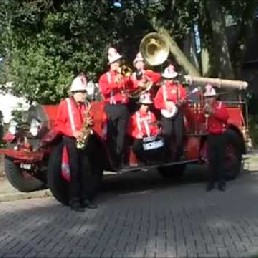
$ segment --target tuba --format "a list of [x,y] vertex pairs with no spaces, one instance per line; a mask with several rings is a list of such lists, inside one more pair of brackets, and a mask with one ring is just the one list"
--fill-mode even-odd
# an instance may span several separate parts
[[152,66],[159,65],[165,62],[168,57],[170,50],[169,51],[169,46],[165,37],[160,34],[155,32],[152,32],[148,34],[141,40],[139,49],[141,54],[148,64]]
[[[169,46],[167,42],[165,37],[160,34],[155,32],[152,32],[143,37],[140,43],[139,50],[142,56],[146,61],[149,65],[154,66],[159,65],[165,62],[169,54]],[[146,80],[143,86],[132,93],[131,93],[130,97],[134,98],[138,98],[141,94],[150,90],[153,84],[148,78],[145,78]],[[144,76],[140,71],[136,71],[136,78],[139,79],[144,77]]]

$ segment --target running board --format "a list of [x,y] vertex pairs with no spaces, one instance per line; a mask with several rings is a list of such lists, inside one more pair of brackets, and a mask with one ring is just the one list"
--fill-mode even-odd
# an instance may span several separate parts
[[116,172],[120,174],[121,173],[131,172],[136,171],[145,171],[145,172],[151,169],[156,169],[161,167],[165,167],[177,165],[189,164],[189,163],[193,164],[194,163],[200,163],[200,160],[198,159],[195,159],[191,160],[175,161],[171,162],[162,164],[150,165],[139,166],[129,167],[125,167],[117,171]]

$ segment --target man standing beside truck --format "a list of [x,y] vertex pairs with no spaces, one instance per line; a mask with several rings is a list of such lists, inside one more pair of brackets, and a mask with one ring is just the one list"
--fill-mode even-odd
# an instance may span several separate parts
[[210,191],[215,188],[215,182],[218,181],[218,189],[221,191],[225,191],[225,185],[226,187],[225,178],[225,167],[226,145],[226,135],[228,115],[227,109],[225,105],[221,101],[217,101],[216,98],[217,95],[215,89],[209,84],[207,84],[205,90],[204,94],[205,100],[204,110],[207,121],[208,141],[207,140],[208,151],[208,155],[209,171],[210,175],[206,190]]
[[88,190],[90,183],[90,164],[88,156],[89,152],[88,148],[79,148],[78,144],[85,141],[83,133],[86,119],[88,124],[92,124],[92,118],[89,111],[90,107],[88,103],[86,103],[87,91],[87,82],[85,74],[81,74],[73,80],[70,89],[71,96],[62,101],[59,105],[55,121],[55,130],[63,136],[63,143],[67,150],[69,159],[70,175],[70,199],[69,203],[72,210],[79,212],[83,212],[85,208],[94,209],[98,207],[95,204],[91,203]]

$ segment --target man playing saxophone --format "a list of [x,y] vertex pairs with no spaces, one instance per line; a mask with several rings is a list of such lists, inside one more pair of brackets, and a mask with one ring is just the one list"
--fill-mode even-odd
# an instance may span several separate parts
[[226,136],[228,114],[226,106],[220,101],[215,100],[217,95],[215,90],[212,85],[208,84],[204,93],[205,100],[204,111],[205,116],[207,120],[208,142],[207,140],[208,152],[208,159],[210,174],[209,180],[207,186],[207,191],[211,191],[215,186],[216,179],[218,182],[218,189],[221,191],[225,191],[225,174]]
[[86,103],[87,91],[86,92],[87,81],[84,75],[81,74],[75,78],[72,83],[70,89],[71,96],[61,101],[58,110],[55,121],[55,130],[63,136],[63,143],[67,150],[70,170],[70,202],[69,202],[71,209],[79,212],[84,211],[85,208],[96,208],[96,206],[91,203],[89,199],[89,195],[88,191],[90,182],[90,166],[87,148],[81,148],[85,147],[83,143],[89,135],[84,135],[90,132],[90,127],[92,124],[92,117],[89,109],[89,105]]

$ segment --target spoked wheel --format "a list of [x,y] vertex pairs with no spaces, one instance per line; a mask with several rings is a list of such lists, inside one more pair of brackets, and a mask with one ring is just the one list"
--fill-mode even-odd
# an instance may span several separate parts
[[185,164],[181,164],[179,165],[175,165],[167,167],[162,167],[158,168],[158,171],[160,175],[164,178],[174,180],[172,181],[177,181],[177,182],[182,180],[184,175],[184,173],[186,166]]
[[32,176],[31,174],[27,173],[21,169],[19,165],[14,162],[11,158],[7,157],[5,157],[5,174],[7,178],[11,185],[19,191],[22,192],[31,192],[43,189],[45,186],[45,182],[42,181]]
[[242,161],[241,144],[240,139],[238,134],[232,130],[227,131],[226,155],[225,168],[226,179],[229,180],[235,179],[240,172],[241,170],[242,165]]
[[[5,156],[4,164],[5,168],[5,173],[6,177],[12,186],[16,189],[21,192],[31,192],[44,189],[46,185],[46,180],[40,179],[42,178],[37,178],[33,176],[33,173],[29,173],[28,171],[21,169],[20,165],[14,162],[14,161],[11,157]],[[12,143],[7,145],[8,149],[14,149],[14,148],[16,144]]]

